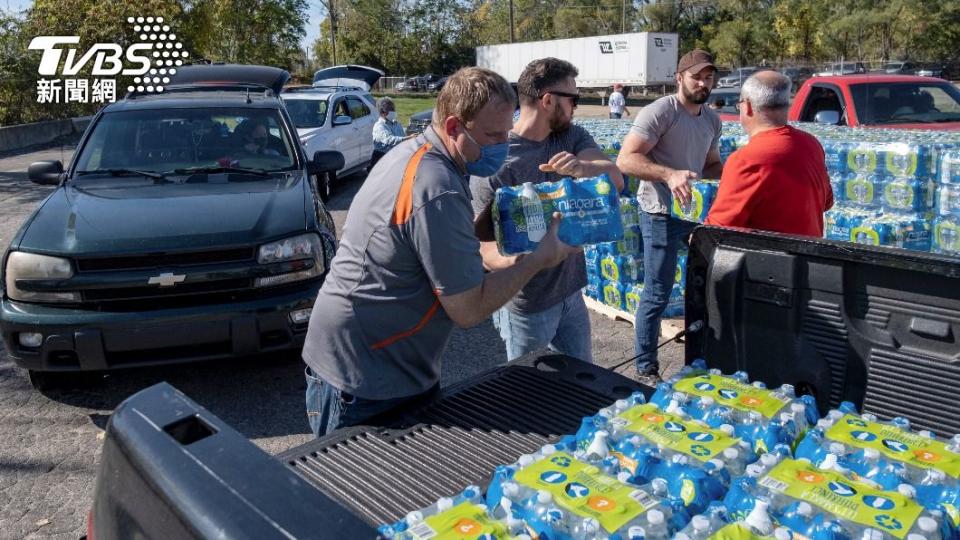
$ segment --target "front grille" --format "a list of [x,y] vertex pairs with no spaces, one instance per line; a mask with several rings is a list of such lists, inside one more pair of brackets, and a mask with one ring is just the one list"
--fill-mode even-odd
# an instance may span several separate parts
[[249,247],[224,250],[176,253],[163,253],[151,255],[123,256],[95,258],[80,258],[76,260],[78,272],[108,271],[172,267],[253,261],[255,254],[254,248]]
[[515,462],[520,455],[533,452],[543,445],[576,431],[582,418],[642,387],[625,377],[571,359],[556,372],[551,372],[538,359],[525,366],[514,363],[486,378],[389,424],[403,428],[395,429],[360,427],[340,431],[280,457],[301,476],[373,525],[394,522],[412,510],[430,505],[440,497],[452,495],[472,484],[486,486],[495,467]]
[[83,300],[89,302],[119,300],[130,300],[200,294],[225,292],[235,290],[240,290],[252,287],[252,279],[240,279],[222,280],[194,283],[179,284],[168,287],[152,286],[105,289],[89,289],[82,292]]

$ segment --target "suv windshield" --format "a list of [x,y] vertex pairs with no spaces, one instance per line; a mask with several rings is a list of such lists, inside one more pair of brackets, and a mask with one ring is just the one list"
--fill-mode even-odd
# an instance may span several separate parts
[[942,83],[868,83],[851,85],[850,89],[860,123],[867,124],[928,123],[955,122],[960,121],[960,91],[951,85]]
[[99,171],[126,171],[175,174],[174,170],[221,167],[243,168],[273,171],[293,168],[295,164],[295,152],[288,135],[282,127],[279,111],[271,109],[228,108],[134,110],[108,112],[97,122],[77,161],[76,173]]
[[283,99],[288,113],[296,128],[313,128],[322,127],[325,121],[329,102],[325,99],[302,99],[291,97],[284,97]]

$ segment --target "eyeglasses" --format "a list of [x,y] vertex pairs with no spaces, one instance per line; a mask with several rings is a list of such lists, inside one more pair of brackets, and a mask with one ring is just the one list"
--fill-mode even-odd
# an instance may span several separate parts
[[734,104],[734,108],[739,112],[741,109],[741,108],[740,104],[746,102],[750,101],[746,99],[741,99]]
[[576,107],[581,96],[577,93],[570,93],[550,90],[546,91],[537,98],[541,99],[547,94],[552,94],[558,96],[564,97],[571,98],[573,107]]

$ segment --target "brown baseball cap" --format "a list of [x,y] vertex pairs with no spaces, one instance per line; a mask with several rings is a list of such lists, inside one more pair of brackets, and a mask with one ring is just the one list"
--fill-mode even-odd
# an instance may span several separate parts
[[707,67],[711,67],[716,70],[713,56],[706,51],[699,49],[694,49],[681,57],[678,64],[677,73],[682,73],[686,71],[697,73]]

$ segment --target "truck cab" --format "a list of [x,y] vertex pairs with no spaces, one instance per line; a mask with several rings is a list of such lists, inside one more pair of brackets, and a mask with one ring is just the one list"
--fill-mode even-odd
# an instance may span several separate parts
[[814,77],[806,81],[795,96],[789,114],[789,121],[812,122],[858,127],[877,127],[897,129],[960,130],[960,91],[951,83],[941,79],[908,75],[865,74]]

